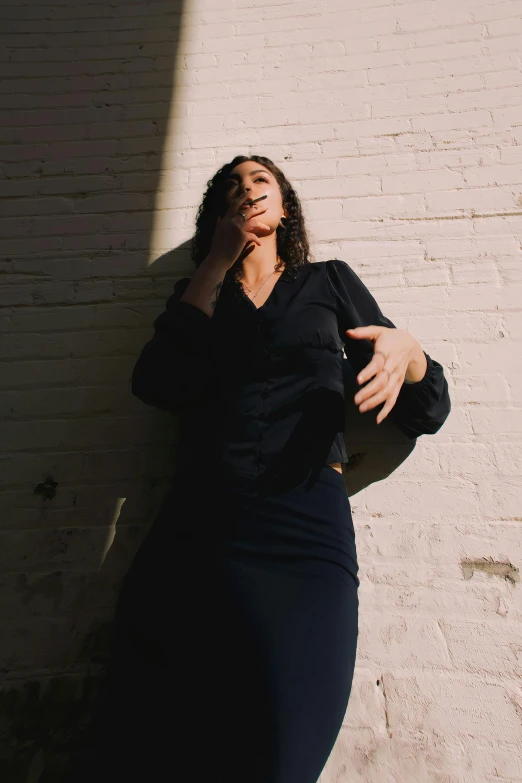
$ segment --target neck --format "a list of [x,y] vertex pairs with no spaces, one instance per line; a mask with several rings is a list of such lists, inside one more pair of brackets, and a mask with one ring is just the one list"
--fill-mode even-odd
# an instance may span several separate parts
[[242,264],[243,272],[241,279],[242,283],[249,288],[255,288],[256,285],[261,284],[264,279],[275,270],[278,260],[276,248],[275,235],[273,235],[264,239],[273,241],[267,242],[262,242],[261,246],[257,246],[243,260]]

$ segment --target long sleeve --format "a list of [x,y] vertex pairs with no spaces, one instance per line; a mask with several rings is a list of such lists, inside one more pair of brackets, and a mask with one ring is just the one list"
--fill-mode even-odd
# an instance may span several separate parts
[[[326,264],[328,281],[336,303],[340,336],[345,344],[346,355],[356,375],[370,362],[373,355],[373,343],[369,340],[353,340],[346,335],[346,330],[360,326],[377,325],[394,328],[395,324],[382,313],[375,299],[356,273],[344,261],[334,260]],[[442,366],[424,351],[427,361],[427,369],[425,375],[421,381],[414,383],[405,382],[402,386],[395,404],[389,414],[390,418],[406,435],[412,439],[424,434],[434,434],[439,430],[450,413],[451,407],[448,385]]]
[[196,406],[209,398],[212,388],[212,367],[210,347],[212,318],[195,306],[180,300],[191,278],[183,278],[174,285],[174,292],[167,302],[166,309],[154,322],[154,336],[144,347],[134,369],[132,377],[132,393],[147,404],[170,411]]

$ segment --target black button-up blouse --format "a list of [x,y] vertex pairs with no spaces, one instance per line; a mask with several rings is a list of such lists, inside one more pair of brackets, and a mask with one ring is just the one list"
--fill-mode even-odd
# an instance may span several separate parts
[[[180,439],[179,470],[195,465],[224,470],[227,474],[263,478],[268,482],[278,476],[302,477],[328,463],[348,461],[344,440],[344,366],[347,361],[355,375],[371,361],[373,345],[369,340],[352,340],[345,334],[348,328],[367,325],[395,326],[381,311],[373,296],[351,267],[340,259],[306,264],[296,271],[284,270],[265,303],[258,309],[228,270],[211,318],[196,306],[179,300],[191,279],[178,280],[166,310],[156,319],[154,337],[145,345],[132,377],[132,390],[143,402],[179,413]],[[448,385],[441,365],[427,354],[427,371],[421,382],[404,384],[389,416],[409,438],[437,432],[451,411]],[[372,410],[377,415],[380,405]]]

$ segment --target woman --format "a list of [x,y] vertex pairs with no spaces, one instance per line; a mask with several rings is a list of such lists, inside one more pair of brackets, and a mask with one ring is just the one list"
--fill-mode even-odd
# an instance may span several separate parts
[[221,168],[209,182],[198,215],[192,253],[197,267],[191,278],[180,279],[133,371],[133,392],[144,402],[179,414],[180,434],[178,469],[172,490],[130,570],[116,615],[112,672],[98,728],[96,779],[104,771],[107,780],[183,780],[240,783],[316,783],[337,737],[347,707],[356,657],[359,579],[353,524],[341,466],[347,459],[344,443],[343,349],[362,387],[354,398],[361,411],[378,408],[377,422],[389,415],[410,438],[439,430],[451,408],[442,366],[428,356],[414,338],[387,319],[357,275],[341,260],[312,264],[299,199],[280,169],[264,156],[240,156]]

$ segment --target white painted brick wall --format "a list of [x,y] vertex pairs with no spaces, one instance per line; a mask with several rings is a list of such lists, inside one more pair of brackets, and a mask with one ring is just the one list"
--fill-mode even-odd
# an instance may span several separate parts
[[[268,155],[285,170],[303,199],[316,259],[343,258],[362,276],[389,318],[413,333],[446,368],[454,410],[439,434],[422,440],[391,478],[369,486],[352,498],[360,564],[360,642],[354,687],[345,723],[320,783],[518,782],[522,781],[522,601],[518,570],[522,563],[522,317],[522,72],[522,2],[327,0],[283,3],[277,0],[190,0],[183,8],[172,2],[123,1],[112,4],[8,0],[2,11],[2,101],[7,114],[2,126],[0,344],[2,603],[9,641],[0,643],[0,660],[13,677],[33,677],[78,669],[84,634],[109,611],[108,586],[127,564],[171,472],[175,425],[167,417],[146,409],[129,395],[128,381],[133,363],[175,281],[191,268],[185,248],[205,184],[219,166],[239,153]],[[59,483],[55,499],[45,502],[32,490],[49,476]],[[98,598],[90,620],[78,625],[87,583]],[[125,499],[113,545],[106,554],[120,497]],[[497,562],[513,564],[509,579],[491,572]],[[58,574],[56,594],[45,594],[45,578]],[[463,562],[479,561],[470,579]]]

